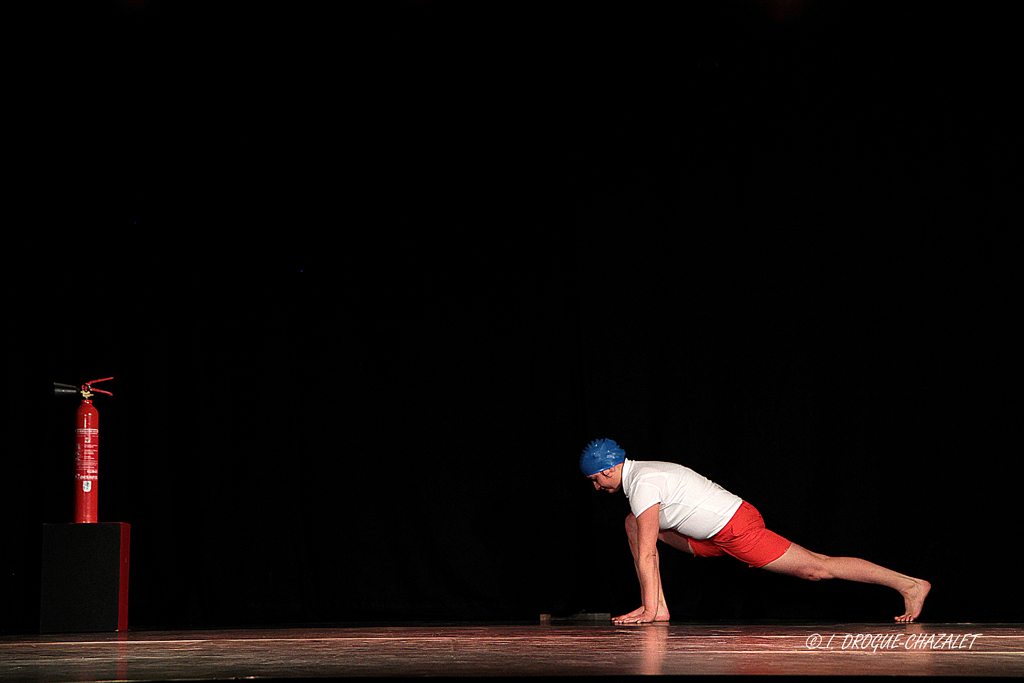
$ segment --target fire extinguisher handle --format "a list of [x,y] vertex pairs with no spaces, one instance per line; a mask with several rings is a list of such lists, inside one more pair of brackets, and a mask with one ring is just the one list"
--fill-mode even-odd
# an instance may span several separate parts
[[113,377],[108,377],[102,379],[94,380],[85,384],[82,389],[85,391],[88,391],[105,394],[110,396],[114,396],[111,392],[95,388],[91,385],[98,383],[114,379]]

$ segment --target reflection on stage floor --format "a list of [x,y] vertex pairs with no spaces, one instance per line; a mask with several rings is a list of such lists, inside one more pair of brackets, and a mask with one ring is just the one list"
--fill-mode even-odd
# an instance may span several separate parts
[[150,631],[104,634],[36,635],[0,635],[0,681],[7,683],[39,682],[156,681],[252,679],[302,679],[392,677],[507,677],[627,675],[734,676],[785,675],[906,675],[943,677],[1024,676],[1024,624],[673,624],[621,627],[606,624],[541,623],[512,625],[396,625],[200,631]]

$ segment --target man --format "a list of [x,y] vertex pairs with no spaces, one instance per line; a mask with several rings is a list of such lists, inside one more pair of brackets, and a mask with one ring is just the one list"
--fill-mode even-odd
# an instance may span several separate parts
[[827,556],[810,551],[766,529],[760,514],[753,506],[692,470],[674,463],[627,460],[623,451],[613,439],[597,439],[585,448],[580,459],[581,470],[597,490],[612,493],[624,490],[632,510],[626,519],[626,531],[641,589],[642,607],[613,619],[616,624],[646,623],[669,620],[670,616],[661,587],[657,540],[698,557],[730,555],[757,567],[814,581],[835,578],[882,585],[895,589],[903,596],[906,612],[894,618],[898,622],[911,622],[918,617],[930,588],[929,582],[901,574],[859,558]]

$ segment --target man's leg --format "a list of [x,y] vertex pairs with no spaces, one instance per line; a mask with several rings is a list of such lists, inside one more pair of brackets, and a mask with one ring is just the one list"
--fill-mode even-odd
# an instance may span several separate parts
[[[630,549],[634,560],[634,565],[639,579],[639,569],[637,565],[638,544],[637,539],[637,523],[634,515],[630,512],[625,521],[625,526]],[[666,604],[663,592],[659,585],[658,608],[655,621],[668,621],[670,618],[670,614]],[[644,608],[642,604],[641,607],[627,615],[625,617],[635,616],[643,612]],[[656,570],[660,573],[660,566],[656,564]]]
[[665,530],[659,532],[658,540],[672,547],[692,555],[696,555],[695,554],[686,536],[672,530]]
[[901,574],[859,558],[845,557],[831,557],[812,552],[794,543],[782,556],[763,567],[769,571],[786,574],[813,581],[836,578],[866,583],[878,584],[895,589],[903,596],[905,603],[905,613],[894,618],[899,622],[912,622],[920,613],[925,599],[931,587],[929,582]]

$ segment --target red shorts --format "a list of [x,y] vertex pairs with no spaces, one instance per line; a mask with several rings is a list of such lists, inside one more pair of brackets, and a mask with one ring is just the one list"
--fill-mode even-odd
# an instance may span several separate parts
[[755,507],[743,500],[740,507],[722,530],[709,539],[699,540],[686,537],[695,556],[700,557],[720,556],[727,554],[746,562],[751,567],[761,567],[781,557],[792,543],[776,533],[766,529],[763,519]]

